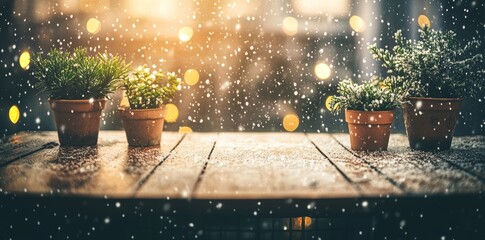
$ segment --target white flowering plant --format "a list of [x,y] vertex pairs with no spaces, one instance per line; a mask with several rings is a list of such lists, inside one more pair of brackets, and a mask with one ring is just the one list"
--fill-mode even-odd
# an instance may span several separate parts
[[175,73],[165,73],[161,71],[151,71],[151,69],[145,66],[140,66],[121,82],[121,87],[125,90],[131,109],[144,109],[159,108],[167,101],[171,99],[178,90],[180,90],[181,79],[176,77]]
[[393,92],[401,91],[405,96],[412,97],[453,98],[462,98],[466,97],[477,98],[481,97],[484,93],[485,69],[482,54],[478,54],[481,42],[475,39],[463,45],[456,39],[456,35],[453,31],[445,32],[437,30],[432,30],[426,26],[419,30],[419,39],[415,40],[405,39],[400,29],[394,34],[395,45],[391,50],[378,48],[375,43],[369,47],[374,59],[380,60],[383,66],[387,71],[388,76],[392,76],[386,84],[390,86]]
[[349,80],[343,80],[338,84],[337,91],[338,96],[333,97],[330,103],[331,110],[335,113],[345,109],[349,110],[366,111],[385,111],[392,110],[399,106],[403,103],[402,96],[394,93],[390,89],[381,79],[376,78],[366,81],[359,85]]

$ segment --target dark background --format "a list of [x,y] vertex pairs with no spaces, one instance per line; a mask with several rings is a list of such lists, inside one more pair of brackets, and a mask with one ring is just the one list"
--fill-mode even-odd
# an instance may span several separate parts
[[[185,125],[196,131],[285,131],[282,124],[285,115],[292,113],[299,117],[300,124],[296,131],[313,132],[338,132],[347,131],[342,114],[335,116],[328,112],[325,106],[326,98],[335,94],[336,85],[341,79],[350,78],[359,82],[381,73],[379,65],[369,55],[367,45],[376,41],[379,46],[393,45],[392,36],[396,30],[402,29],[407,37],[415,38],[419,29],[418,16],[425,15],[431,21],[431,28],[456,31],[460,39],[467,40],[474,38],[484,41],[485,22],[484,1],[458,0],[428,1],[416,0],[365,1],[361,0],[326,1],[336,6],[328,9],[344,9],[340,12],[323,9],[316,14],[299,10],[297,5],[306,1],[310,4],[314,0],[258,1],[247,2],[237,0],[203,1],[176,1],[173,7],[168,0],[154,7],[156,1],[104,0],[0,0],[0,137],[20,131],[54,130],[55,126],[47,104],[47,96],[36,91],[32,86],[31,68],[26,70],[20,67],[18,59],[22,52],[36,53],[45,52],[54,47],[69,49],[79,46],[89,47],[92,52],[107,50],[124,56],[136,66],[143,64],[156,65],[168,71],[176,72],[183,79],[186,69],[196,69],[200,75],[198,83],[192,86],[185,84],[182,90],[173,100],[179,111],[177,121],[165,125],[167,130],[176,130]],[[457,135],[485,134],[485,98],[475,100],[467,100],[462,109],[456,131]],[[105,111],[100,129],[122,129],[115,110],[123,94],[117,91]],[[288,35],[282,28],[282,20],[288,16],[298,19],[298,30],[295,35]],[[331,76],[325,80],[318,80],[314,72],[314,66],[321,61],[331,67]],[[176,33],[182,26],[189,26],[195,31],[189,42],[181,42]],[[86,23],[91,17],[101,21],[101,30],[94,35],[86,31]],[[12,104],[19,107],[21,116],[17,125],[10,122],[8,113]],[[366,29],[357,31],[350,26],[349,19],[355,15],[361,17]],[[393,132],[404,132],[401,110],[398,110]],[[145,5],[145,10],[136,12],[135,4]]]

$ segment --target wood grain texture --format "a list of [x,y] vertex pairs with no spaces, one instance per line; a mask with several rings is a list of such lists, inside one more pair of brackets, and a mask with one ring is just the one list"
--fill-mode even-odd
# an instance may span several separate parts
[[213,133],[199,133],[197,134],[188,134],[176,149],[172,153],[153,173],[147,181],[136,194],[138,197],[151,198],[189,198],[193,196],[192,192],[195,185],[212,149],[217,138],[217,134]]
[[12,161],[22,157],[38,150],[44,145],[51,142],[57,142],[57,136],[55,132],[44,132],[32,134],[27,132],[22,132],[5,138],[0,141],[0,166],[10,163]]
[[41,151],[14,162],[0,169],[0,188],[5,191],[51,194],[79,194],[95,196],[128,196],[133,193],[136,183],[144,173],[151,170],[173,147],[181,139],[182,135],[171,133],[164,133],[162,137],[162,146],[149,148],[132,148],[128,147],[124,133],[120,131],[101,131],[99,137],[98,146],[84,147],[57,147]]
[[350,179],[353,184],[357,185],[361,194],[367,196],[375,196],[398,195],[404,193],[401,189],[394,185],[381,174],[370,167],[366,162],[352,154],[339,143],[329,134],[308,134],[309,138],[323,154],[327,157]]
[[[353,152],[358,156],[380,170],[382,173],[398,182],[403,188],[411,194],[438,194],[461,193],[471,193],[483,190],[485,186],[477,179],[463,171],[454,167],[440,158],[447,156],[445,152],[436,152],[412,151],[409,147],[407,137],[401,134],[393,134],[390,139],[388,151],[367,153],[367,152]],[[334,134],[335,138],[345,146],[350,147],[349,139],[347,134]]]
[[271,199],[304,198],[310,199],[402,196],[413,195],[479,194],[485,190],[485,137],[476,136],[464,137],[454,137],[451,151],[433,152],[411,151],[405,135],[395,134],[391,135],[389,151],[369,153],[350,151],[348,134],[256,133],[197,133],[185,135],[169,132],[163,132],[161,147],[141,148],[128,148],[124,131],[100,131],[98,147],[55,147],[38,151],[11,162],[7,161],[39,147],[48,142],[57,142],[56,132],[20,133],[5,139],[0,145],[1,157],[5,164],[0,165],[0,192],[20,194],[29,193],[39,194],[100,197],[144,198],[215,199]]
[[448,163],[469,173],[482,181],[482,183],[485,183],[485,136],[472,136],[470,137],[464,137],[454,138],[453,142],[452,151],[446,151],[438,156]]
[[303,133],[225,133],[220,134],[208,165],[199,187],[195,193],[195,198],[224,198],[239,199],[270,198],[323,198],[352,197],[359,196],[356,188],[349,183],[344,178],[327,159],[320,154]]

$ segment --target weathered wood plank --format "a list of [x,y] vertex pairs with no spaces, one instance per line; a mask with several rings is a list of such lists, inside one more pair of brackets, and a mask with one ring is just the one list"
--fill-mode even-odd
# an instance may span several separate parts
[[323,154],[331,160],[352,182],[357,185],[364,196],[376,196],[397,195],[403,192],[400,188],[394,185],[384,176],[373,169],[365,162],[355,156],[341,145],[333,138],[328,134],[308,134],[309,138]]
[[[485,137],[481,136],[469,136],[465,137],[456,137],[453,139],[452,146],[451,150],[445,151],[441,151],[433,153],[433,155],[453,166],[454,168],[458,168],[481,180],[485,185]],[[396,135],[401,137],[395,140],[405,142],[406,139],[401,135]]]
[[225,133],[220,135],[206,170],[199,187],[195,193],[195,198],[224,198],[237,199],[270,198],[317,198],[354,197],[359,196],[356,188],[349,183],[344,178],[330,162],[321,155],[304,134],[294,133]]
[[485,149],[485,136],[481,136],[475,135],[476,136],[471,136],[455,137],[453,138],[451,150],[460,149],[468,149],[466,150],[475,149]]
[[4,166],[17,159],[30,154],[43,148],[43,146],[51,142],[57,142],[57,136],[55,132],[45,132],[37,133],[33,134],[28,132],[22,132],[5,138],[0,141],[0,166]]
[[162,147],[146,148],[141,149],[128,147],[124,133],[120,131],[101,131],[99,138],[99,143],[97,147],[58,147],[41,151],[14,162],[0,169],[0,187],[3,191],[60,194],[81,194],[103,196],[128,196],[133,193],[135,187],[141,176],[146,172],[151,170],[164,156],[168,154],[179,141],[183,135],[172,133],[164,133],[162,139]]
[[478,178],[483,182],[485,182],[485,137],[481,136],[469,136],[465,137],[454,137],[453,142],[452,149],[449,151],[445,151],[440,153],[439,157],[451,164],[463,170],[468,172]]
[[[438,194],[461,193],[473,193],[484,189],[485,187],[479,180],[460,170],[455,168],[438,157],[443,153],[435,152],[412,151],[409,146],[405,135],[397,134],[392,134],[390,140],[388,151],[367,153],[365,152],[355,152],[359,157],[368,162],[385,174],[393,179],[400,184],[409,192],[413,194]],[[347,134],[335,134],[336,139],[345,146],[350,146],[349,139]]]
[[195,134],[188,134],[184,140],[158,168],[154,172],[147,181],[136,194],[137,197],[160,198],[190,198],[194,187],[213,147],[217,137],[217,133],[199,133]]

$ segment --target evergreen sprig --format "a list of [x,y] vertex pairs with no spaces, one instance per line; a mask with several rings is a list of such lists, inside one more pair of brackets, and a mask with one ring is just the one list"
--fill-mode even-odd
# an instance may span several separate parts
[[174,73],[164,73],[160,71],[150,71],[150,68],[145,66],[141,66],[134,71],[126,78],[122,82],[121,88],[125,89],[131,109],[148,109],[161,107],[163,103],[172,98],[179,89],[181,81]]
[[426,26],[419,30],[419,39],[415,40],[410,40],[403,37],[401,30],[397,31],[394,36],[395,41],[395,45],[391,50],[378,48],[375,43],[369,47],[374,59],[380,60],[388,75],[394,77],[392,85],[401,87],[401,91],[407,96],[412,97],[457,98],[471,97],[472,98],[478,98],[482,96],[485,90],[485,69],[482,54],[477,53],[480,46],[480,41],[476,40],[468,42],[463,46],[456,38],[456,34],[452,31],[444,32],[430,29]]
[[34,70],[33,75],[38,81],[35,86],[42,92],[48,92],[51,99],[76,100],[88,99],[92,98],[97,99],[104,98],[114,91],[116,86],[116,82],[126,77],[130,70],[130,64],[127,64],[123,58],[105,53],[94,56],[89,56],[86,48],[76,48],[73,53],[62,51],[58,49],[53,49],[47,54],[45,58],[40,54],[36,54],[33,59]]
[[394,109],[402,104],[402,96],[396,94],[391,91],[387,85],[377,79],[372,79],[374,80],[364,82],[360,85],[352,82],[351,80],[344,80],[339,83],[337,89],[338,96],[333,97],[330,103],[331,110],[335,113],[345,109],[363,111],[385,111]]

